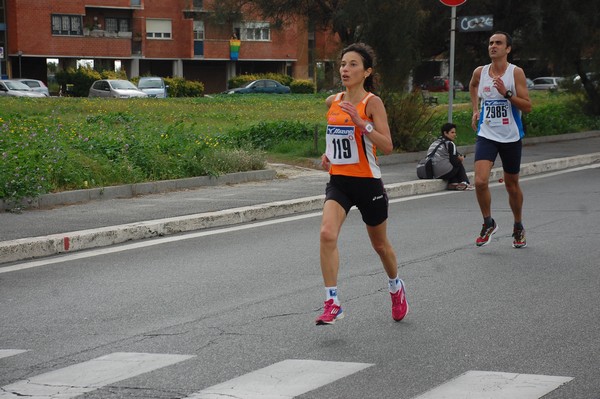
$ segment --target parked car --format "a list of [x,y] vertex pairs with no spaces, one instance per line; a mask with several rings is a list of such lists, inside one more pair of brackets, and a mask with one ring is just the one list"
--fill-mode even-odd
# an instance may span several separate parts
[[34,91],[28,86],[25,84],[15,80],[0,80],[0,96],[28,97],[46,97],[46,95],[40,92]]
[[534,84],[532,79],[528,78],[526,78],[526,81],[527,87],[529,90],[533,88]]
[[286,94],[291,93],[291,90],[289,86],[282,85],[282,84],[274,80],[268,79],[260,79],[251,82],[241,87],[233,89],[228,90],[224,93],[229,94],[234,94],[257,93],[263,93]]
[[134,84],[127,80],[115,79],[104,79],[95,81],[90,88],[88,97],[122,98],[145,97],[149,95],[145,93],[137,88]]
[[540,77],[533,79],[533,85],[532,89],[535,90],[550,90],[550,89],[554,90],[558,89],[560,84],[564,79],[563,77]]
[[166,85],[164,79],[160,77],[141,77],[138,82],[137,88],[146,93],[150,97],[160,98],[164,98],[168,97],[168,85]]
[[46,96],[50,96],[48,87],[46,85],[43,81],[34,79],[23,78],[19,78],[17,79],[12,79],[12,80],[21,82],[28,86],[34,91],[40,92],[44,94]]

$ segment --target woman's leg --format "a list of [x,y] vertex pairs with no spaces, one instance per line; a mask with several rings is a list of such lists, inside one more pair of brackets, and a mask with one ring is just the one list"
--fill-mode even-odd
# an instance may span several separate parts
[[389,280],[389,287],[391,296],[392,308],[392,318],[396,321],[401,321],[405,317],[409,310],[408,301],[407,303],[404,284],[398,276],[398,265],[396,255],[387,236],[387,222],[385,221],[377,226],[367,226],[367,230],[373,247],[378,254],[384,267]]
[[396,255],[387,235],[387,221],[385,221],[376,226],[367,226],[368,233],[372,246],[379,256],[387,275],[391,279],[396,278],[398,273],[398,264]]
[[343,207],[337,202],[333,200],[327,200],[324,205],[323,209],[323,213],[320,231],[320,253],[321,269],[325,286],[328,287],[333,287],[337,285],[337,279],[339,267],[339,255],[337,243],[341,227],[346,217],[346,213]]

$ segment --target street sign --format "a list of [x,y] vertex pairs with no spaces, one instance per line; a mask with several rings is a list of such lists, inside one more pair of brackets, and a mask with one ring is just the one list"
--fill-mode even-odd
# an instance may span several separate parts
[[465,0],[440,0],[444,5],[449,6],[455,7],[463,4],[467,1]]
[[0,47],[0,59],[3,59],[4,57],[4,47]]
[[460,33],[461,32],[489,31],[493,29],[493,15],[481,15],[479,16],[466,16],[460,17],[458,23]]

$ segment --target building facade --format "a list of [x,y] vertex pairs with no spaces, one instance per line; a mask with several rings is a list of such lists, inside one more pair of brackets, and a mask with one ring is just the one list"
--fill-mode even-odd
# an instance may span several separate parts
[[[94,69],[114,69],[118,62],[130,77],[145,75],[179,77],[204,82],[206,93],[216,93],[226,89],[228,79],[241,74],[273,72],[289,75],[297,79],[311,79],[316,61],[334,59],[332,53],[339,49],[329,33],[309,32],[307,21],[300,16],[281,29],[249,12],[244,12],[239,22],[220,22],[212,8],[215,0],[0,0],[0,46],[4,49],[2,73],[10,77],[28,77],[46,81],[47,59],[58,59],[59,68],[75,67],[80,60],[93,60]],[[237,43],[239,52],[232,51]]]

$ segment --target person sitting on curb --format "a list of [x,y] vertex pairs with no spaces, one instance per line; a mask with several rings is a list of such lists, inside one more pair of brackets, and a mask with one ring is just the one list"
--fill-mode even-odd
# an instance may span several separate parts
[[447,190],[473,190],[474,186],[470,182],[467,176],[463,163],[465,156],[458,151],[454,141],[456,137],[456,125],[452,123],[445,123],[441,128],[441,136],[432,143],[428,149],[428,153],[432,152],[442,141],[442,144],[435,153],[432,160],[433,164],[433,173],[435,178],[443,179],[448,182]]

